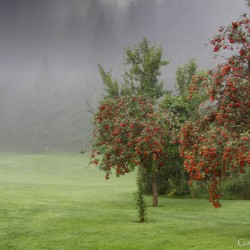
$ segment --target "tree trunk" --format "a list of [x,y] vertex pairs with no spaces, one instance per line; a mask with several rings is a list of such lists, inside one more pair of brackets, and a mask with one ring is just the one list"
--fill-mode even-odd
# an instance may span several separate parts
[[156,207],[158,206],[158,176],[157,171],[153,171],[152,182],[152,188],[153,202],[153,206]]

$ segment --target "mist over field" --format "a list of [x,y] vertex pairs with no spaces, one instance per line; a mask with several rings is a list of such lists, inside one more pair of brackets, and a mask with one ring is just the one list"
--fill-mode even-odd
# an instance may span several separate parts
[[124,69],[123,60],[124,47],[132,47],[140,42],[142,37],[146,37],[149,41],[163,47],[164,53],[164,58],[171,63],[162,71],[162,78],[166,89],[173,90],[175,81],[175,71],[177,67],[188,62],[192,58],[196,59],[200,69],[213,67],[214,61],[209,44],[209,40],[217,31],[221,25],[226,25],[249,10],[243,0],[138,0],[45,0],[41,1],[27,0],[0,0],[0,151],[12,151],[38,152],[67,150],[78,152],[81,148],[86,149],[90,147],[92,114],[88,112],[91,106],[95,109],[103,93],[103,87],[98,71],[97,64],[101,64],[107,70],[112,68],[113,74],[120,80]]

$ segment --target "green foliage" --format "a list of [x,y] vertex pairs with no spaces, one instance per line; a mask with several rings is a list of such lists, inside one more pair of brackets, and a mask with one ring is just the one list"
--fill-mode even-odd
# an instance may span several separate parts
[[197,70],[197,64],[195,60],[191,60],[186,64],[177,68],[176,75],[176,85],[178,92],[179,95],[183,95],[187,93],[188,89],[189,86],[193,76],[196,74]]
[[112,79],[111,72],[105,72],[105,71],[102,66],[98,65],[99,71],[100,74],[104,85],[106,86],[105,90],[107,94],[107,96],[114,97],[120,96],[119,95],[119,88],[118,83],[116,79]]
[[190,193],[190,188],[188,184],[187,179],[183,179],[183,176],[181,179],[177,179],[169,178],[168,183],[168,188],[166,193],[167,197],[173,198],[178,197],[189,197]]
[[209,183],[207,182],[205,182],[201,183],[197,181],[193,181],[193,182],[189,184],[190,192],[190,197],[192,197],[194,199],[207,199],[209,198],[208,191],[209,187]]
[[228,177],[222,182],[221,187],[221,191],[224,198],[229,199],[250,199],[250,171],[249,169],[243,174],[235,173]]
[[178,89],[178,94],[174,96],[171,92],[167,92],[163,97],[160,103],[160,107],[163,109],[167,109],[174,113],[181,124],[185,122],[192,117],[192,118],[196,116],[202,108],[200,105],[207,98],[207,94],[205,94],[203,88],[199,84],[202,82],[197,80],[197,84],[198,86],[196,91],[193,95],[191,100],[189,94],[189,90],[193,77],[197,77],[201,78],[206,77],[207,73],[204,71],[197,71],[197,65],[195,61],[196,60],[192,60],[183,66],[179,67],[176,72],[176,81],[177,79],[176,85]]
[[125,50],[126,55],[124,64],[132,66],[124,73],[124,81],[125,83],[123,89],[124,94],[132,93],[145,94],[150,98],[157,99],[163,95],[163,83],[159,82],[158,78],[161,74],[160,70],[162,66],[166,66],[168,63],[167,61],[162,59],[163,50],[159,47],[150,44],[150,43],[147,39],[143,38],[142,42],[137,46],[132,49],[127,47]]
[[182,123],[188,120],[191,115],[193,115],[194,110],[192,102],[185,96],[175,96],[170,93],[168,93],[163,96],[163,97],[160,104],[161,109],[167,109],[174,113],[176,116],[179,122]]

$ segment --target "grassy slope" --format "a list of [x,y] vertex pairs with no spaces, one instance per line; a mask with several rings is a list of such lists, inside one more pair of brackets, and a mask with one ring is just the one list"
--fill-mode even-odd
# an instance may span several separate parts
[[[104,174],[93,167],[87,168],[88,159],[80,155],[14,155],[0,154],[0,249],[20,249],[31,250],[41,249],[45,250],[54,249],[99,249],[103,250],[120,249],[132,250],[155,249],[240,249],[236,240],[243,239],[250,241],[250,201],[223,201],[223,207],[219,209],[213,209],[207,200],[199,200],[173,199],[160,198],[161,206],[157,208],[149,207],[148,210],[150,222],[146,224],[137,223],[136,211],[132,194],[135,190],[135,175],[131,174],[120,178],[111,177],[109,181],[104,181]],[[149,205],[152,198],[147,197]]]

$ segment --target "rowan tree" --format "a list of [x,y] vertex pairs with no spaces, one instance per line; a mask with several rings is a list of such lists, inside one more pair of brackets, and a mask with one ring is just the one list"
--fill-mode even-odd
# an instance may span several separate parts
[[207,180],[210,184],[210,199],[214,207],[221,207],[219,201],[221,194],[219,189],[221,181],[229,175],[233,171],[237,171],[244,173],[250,162],[250,145],[249,141],[250,129],[250,113],[249,111],[250,103],[250,20],[245,14],[236,21],[225,27],[221,27],[218,34],[214,36],[211,42],[213,50],[216,55],[223,51],[224,62],[217,65],[215,69],[209,71],[207,76],[194,76],[190,89],[191,96],[198,92],[198,85],[207,90],[210,100],[204,103],[203,107],[200,108],[199,117],[184,124],[180,134],[181,154],[185,157],[184,165],[190,176],[190,183],[194,180],[202,181]]
[[[157,99],[164,94],[163,87],[158,78],[161,74],[160,68],[168,64],[168,62],[162,59],[163,53],[162,49],[151,44],[144,38],[140,44],[132,49],[127,47],[125,50],[125,64],[128,68],[123,77],[124,83],[119,85],[116,79],[112,77],[111,72],[106,72],[99,64],[99,70],[105,89],[105,94],[103,99],[100,103],[98,112],[96,112],[94,120],[95,132],[93,143],[93,151],[101,153],[100,169],[107,171],[106,177],[108,180],[111,169],[116,168],[116,175],[124,174],[131,171],[137,166],[142,166],[146,169],[145,173],[152,173],[152,183],[153,203],[154,207],[158,205],[158,191],[157,185],[159,168],[164,165],[163,157],[166,157],[166,148],[172,132],[168,131],[168,121],[162,122],[168,116],[166,111],[161,113],[156,106]],[[95,165],[99,162],[94,152],[92,161]]]

